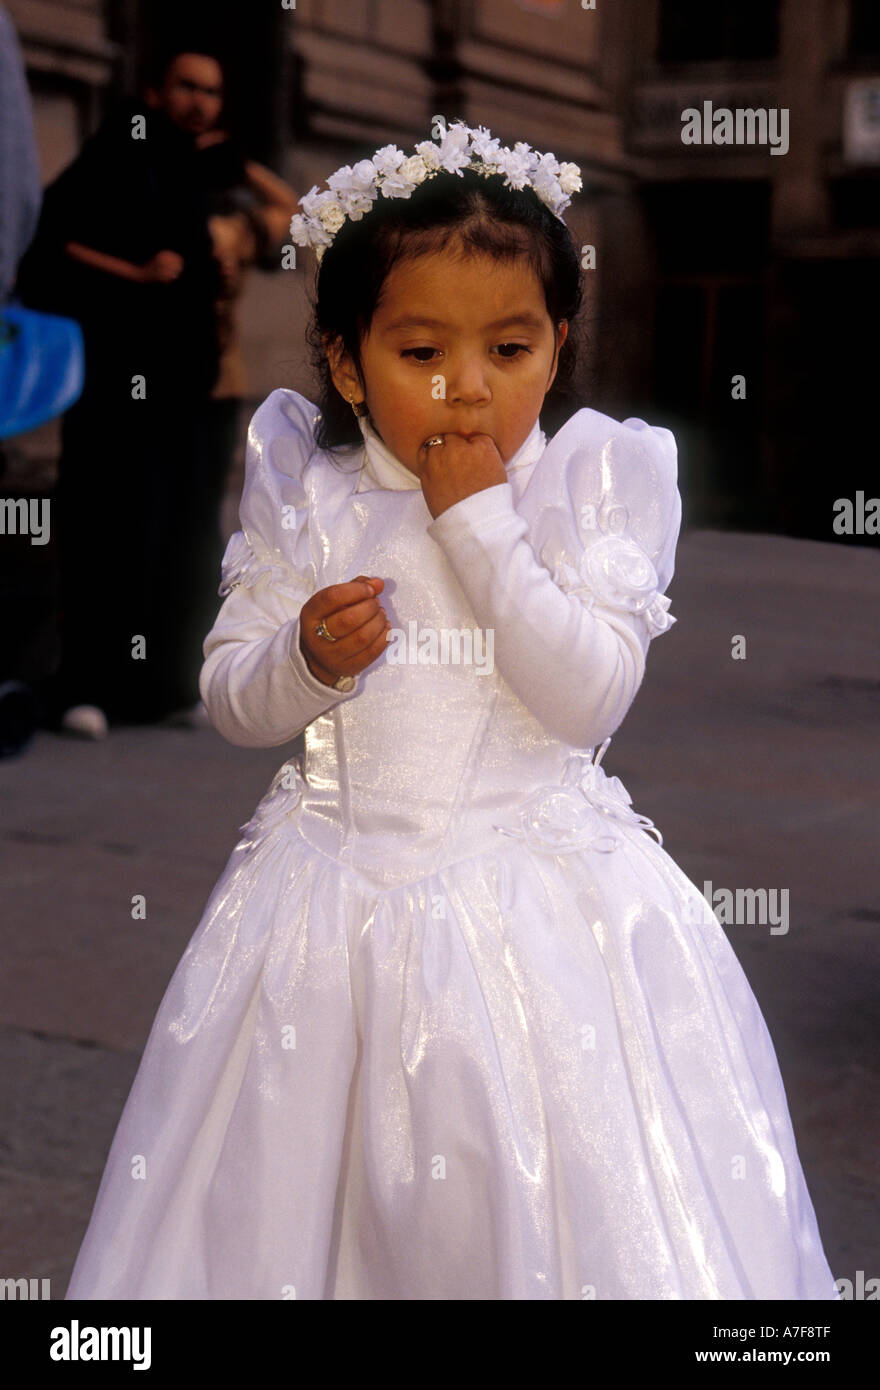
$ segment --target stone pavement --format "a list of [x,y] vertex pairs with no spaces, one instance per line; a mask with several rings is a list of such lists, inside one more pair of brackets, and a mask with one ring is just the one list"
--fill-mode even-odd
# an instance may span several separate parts
[[[684,531],[670,595],[678,624],[652,645],[644,685],[602,765],[626,784],[635,808],[657,824],[669,853],[698,887],[789,889],[789,931],[747,924],[726,927],[775,1041],[806,1176],[835,1278],[880,1277],[880,1234],[877,1211],[880,1122],[880,1013],[877,1003],[880,956],[880,652],[877,645],[880,560],[874,550],[753,534]],[[275,771],[295,747],[251,751],[227,745],[214,730],[124,726],[98,745],[42,731],[23,756],[0,763],[0,846],[2,850],[2,977],[0,981],[0,1203],[0,1277],[51,1278],[52,1297],[62,1298],[118,1120],[159,1000],[238,836]],[[747,638],[747,660],[731,660],[731,640],[738,633]],[[147,919],[131,920],[131,898],[146,895]]]

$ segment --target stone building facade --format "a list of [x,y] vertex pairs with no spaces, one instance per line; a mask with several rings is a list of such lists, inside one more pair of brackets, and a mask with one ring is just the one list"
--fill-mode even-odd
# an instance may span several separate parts
[[[635,413],[673,428],[679,436],[686,521],[786,531],[833,541],[832,501],[870,487],[873,442],[862,424],[877,357],[872,342],[880,277],[880,11],[875,0],[577,0],[289,0],[185,6],[158,0],[6,0],[25,51],[46,181],[68,162],[113,95],[141,83],[152,44],[202,23],[208,39],[226,39],[233,54],[233,112],[255,158],[273,166],[302,194],[337,167],[389,141],[405,145],[427,136],[434,113],[487,125],[507,142],[522,139],[581,165],[585,189],[566,216],[578,242],[596,246],[596,270],[586,272],[587,402],[620,417]],[[279,384],[310,390],[303,339],[313,261],[301,251],[296,271],[253,272],[243,314],[253,403]],[[683,113],[692,110],[704,121],[699,143],[685,143]],[[784,111],[788,145],[770,143],[774,112],[780,137]],[[734,143],[724,142],[724,111],[732,115]],[[736,142],[735,113],[753,112]]]

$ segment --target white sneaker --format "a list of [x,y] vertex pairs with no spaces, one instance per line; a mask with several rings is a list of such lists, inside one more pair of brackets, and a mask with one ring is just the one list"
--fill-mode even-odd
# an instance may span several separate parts
[[106,738],[109,732],[108,722],[104,713],[99,707],[92,705],[78,705],[68,709],[62,717],[61,726],[66,730],[84,737],[98,740]]

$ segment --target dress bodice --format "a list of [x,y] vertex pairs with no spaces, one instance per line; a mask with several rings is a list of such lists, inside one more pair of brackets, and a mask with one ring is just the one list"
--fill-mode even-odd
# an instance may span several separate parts
[[445,557],[425,529],[427,514],[422,492],[374,490],[357,494],[334,519],[331,550],[317,587],[360,573],[380,573],[386,584],[380,598],[392,625],[390,648],[362,674],[359,695],[320,716],[305,729],[304,788],[298,829],[315,846],[372,876],[384,861],[383,878],[404,881],[443,863],[466,857],[499,838],[492,826],[533,787],[557,780],[570,749],[551,735],[509,689],[494,664],[492,637],[475,626],[474,615]]
[[[263,404],[250,426],[241,531],[232,536],[223,562],[225,604],[206,643],[202,690],[218,728],[235,742],[278,744],[304,728],[305,754],[280,769],[250,828],[289,816],[311,846],[386,888],[407,882],[500,844],[505,834],[560,851],[607,842],[608,815],[635,822],[624,787],[597,767],[599,758],[638,690],[650,639],[673,624],[664,590],[671,576],[681,514],[672,435],[636,419],[622,424],[591,410],[581,410],[547,443],[538,425],[505,467],[507,482],[472,493],[433,518],[418,481],[364,425],[365,446],[329,455],[314,446],[315,407],[294,392],[276,390]],[[379,575],[386,584],[379,598],[392,625],[387,649],[359,675],[356,693],[342,696],[310,675],[299,653],[299,613],[309,595],[362,574]]]

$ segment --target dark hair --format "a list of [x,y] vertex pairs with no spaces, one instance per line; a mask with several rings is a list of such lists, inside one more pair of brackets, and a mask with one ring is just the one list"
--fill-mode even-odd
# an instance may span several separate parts
[[341,342],[362,374],[360,346],[378,306],[385,281],[394,264],[441,248],[456,239],[465,254],[482,253],[497,260],[525,257],[542,283],[547,311],[554,325],[564,320],[569,323],[569,334],[560,351],[556,377],[540,413],[542,427],[551,435],[582,402],[575,380],[579,336],[575,322],[583,292],[580,260],[569,230],[530,189],[515,190],[506,185],[502,174],[487,176],[466,167],[460,175],[441,171],[418,186],[408,199],[379,197],[360,220],[347,219],[324,254],[319,267],[307,338],[318,383],[318,404],[322,415],[315,430],[318,448],[332,449],[363,442],[357,419],[334,385],[322,338]]
[[150,56],[147,68],[146,83],[158,91],[163,87],[169,70],[175,60],[185,54],[192,54],[213,59],[220,67],[225,87],[229,65],[228,55],[221,46],[193,34],[192,42],[179,38],[174,42],[154,50]]

